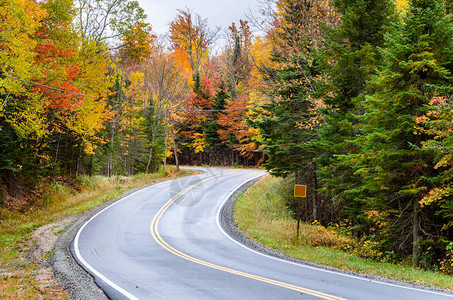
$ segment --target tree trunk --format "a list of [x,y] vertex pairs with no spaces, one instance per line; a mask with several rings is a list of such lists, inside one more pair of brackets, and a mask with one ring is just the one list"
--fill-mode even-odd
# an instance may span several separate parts
[[168,136],[168,121],[167,114],[165,114],[165,138],[164,142],[165,146],[164,155],[164,164],[163,168],[164,172],[166,170],[167,158],[168,144],[167,140]]
[[77,160],[76,169],[75,176],[78,176],[79,172],[80,162],[82,147],[81,148],[80,146],[78,155]]
[[91,154],[90,157],[90,165],[89,172],[89,176],[92,176],[93,170],[93,158],[94,154]]
[[313,200],[312,207],[312,214],[313,220],[317,220],[318,219],[317,215],[318,201],[318,193],[317,191],[318,187],[317,172],[316,174],[317,167],[315,162],[314,164],[313,172],[314,182]]
[[173,126],[171,126],[171,132],[173,144],[174,150],[175,162],[176,168],[179,172],[179,162],[178,158],[177,147],[175,137]]
[[110,141],[110,148],[108,160],[107,167],[107,173],[108,177],[111,177],[113,174],[112,170],[113,166],[113,157],[114,141],[115,123],[115,118],[112,124],[111,134]]
[[150,173],[149,172],[149,168],[151,164],[152,157],[154,144],[155,142],[155,133],[153,129],[152,138],[151,145],[150,147],[148,161],[146,168],[146,174]]
[[61,138],[61,131],[59,134],[56,150],[54,162],[53,169],[52,173],[54,177],[56,175],[55,172],[56,167],[57,163],[59,150]]
[[419,265],[420,260],[419,243],[420,236],[419,231],[420,233],[419,226],[419,203],[416,199],[413,204],[412,225],[413,242],[412,259],[412,263],[414,267],[418,267]]

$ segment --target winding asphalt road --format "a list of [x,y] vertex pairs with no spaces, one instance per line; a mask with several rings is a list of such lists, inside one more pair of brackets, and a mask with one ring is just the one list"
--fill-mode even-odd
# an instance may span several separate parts
[[265,173],[261,171],[212,169],[203,169],[205,173],[153,185],[128,196],[108,207],[89,220],[78,232],[71,247],[74,257],[85,269],[95,277],[96,282],[111,299],[306,299],[453,299],[450,295],[388,284],[285,261],[260,254],[241,245],[226,234],[219,223],[220,209],[232,193],[243,184]]

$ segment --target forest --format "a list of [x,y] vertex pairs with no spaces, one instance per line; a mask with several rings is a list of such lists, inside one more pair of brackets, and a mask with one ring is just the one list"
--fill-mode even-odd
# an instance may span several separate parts
[[264,0],[260,2],[261,14],[231,24],[228,29],[210,28],[206,19],[186,7],[178,11],[166,35],[156,36],[143,10],[135,0],[0,0],[0,205],[6,207],[17,201],[32,201],[35,188],[42,182],[95,174],[110,176],[155,172],[168,164],[240,166],[263,166],[273,175],[308,186],[309,193],[304,204],[303,220],[336,227],[372,247],[374,259],[397,262],[409,259],[414,266],[453,274],[453,110],[452,101],[453,43],[452,0]]

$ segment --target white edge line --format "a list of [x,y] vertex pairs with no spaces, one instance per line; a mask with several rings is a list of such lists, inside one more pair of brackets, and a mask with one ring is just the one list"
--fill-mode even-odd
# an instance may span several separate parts
[[[78,231],[74,239],[74,250],[75,254],[80,262],[88,269],[89,269],[91,273],[98,277],[114,289],[128,298],[132,300],[138,300],[138,298],[125,290],[108,279],[93,267],[89,263],[84,260],[79,250],[79,238],[82,232],[86,225],[103,212],[119,203],[137,193],[145,190],[151,186],[144,188],[134,192],[113,203],[102,210],[89,219]],[[168,182],[168,181],[161,182],[151,185],[154,186]]]
[[266,254],[262,253],[251,248],[241,243],[233,238],[225,231],[223,227],[220,223],[221,216],[221,212],[224,207],[226,203],[235,192],[242,186],[246,183],[265,175],[259,175],[250,179],[246,182],[239,185],[231,192],[221,204],[217,212],[216,222],[218,227],[225,236],[235,243],[244,248],[259,255],[275,260],[294,265],[305,268],[323,272],[342,276],[364,281],[371,282],[394,287],[412,290],[438,295],[450,297],[453,297],[453,295],[427,290],[420,288],[416,288],[384,282],[382,281],[369,279],[358,276],[356,276],[324,269],[320,267],[315,267],[307,265],[303,263],[299,263],[286,260]]

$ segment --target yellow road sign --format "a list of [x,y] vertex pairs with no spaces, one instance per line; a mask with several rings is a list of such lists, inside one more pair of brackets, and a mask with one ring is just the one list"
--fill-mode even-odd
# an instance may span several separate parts
[[297,197],[306,197],[307,188],[306,185],[297,185],[297,183],[294,187],[294,196]]

